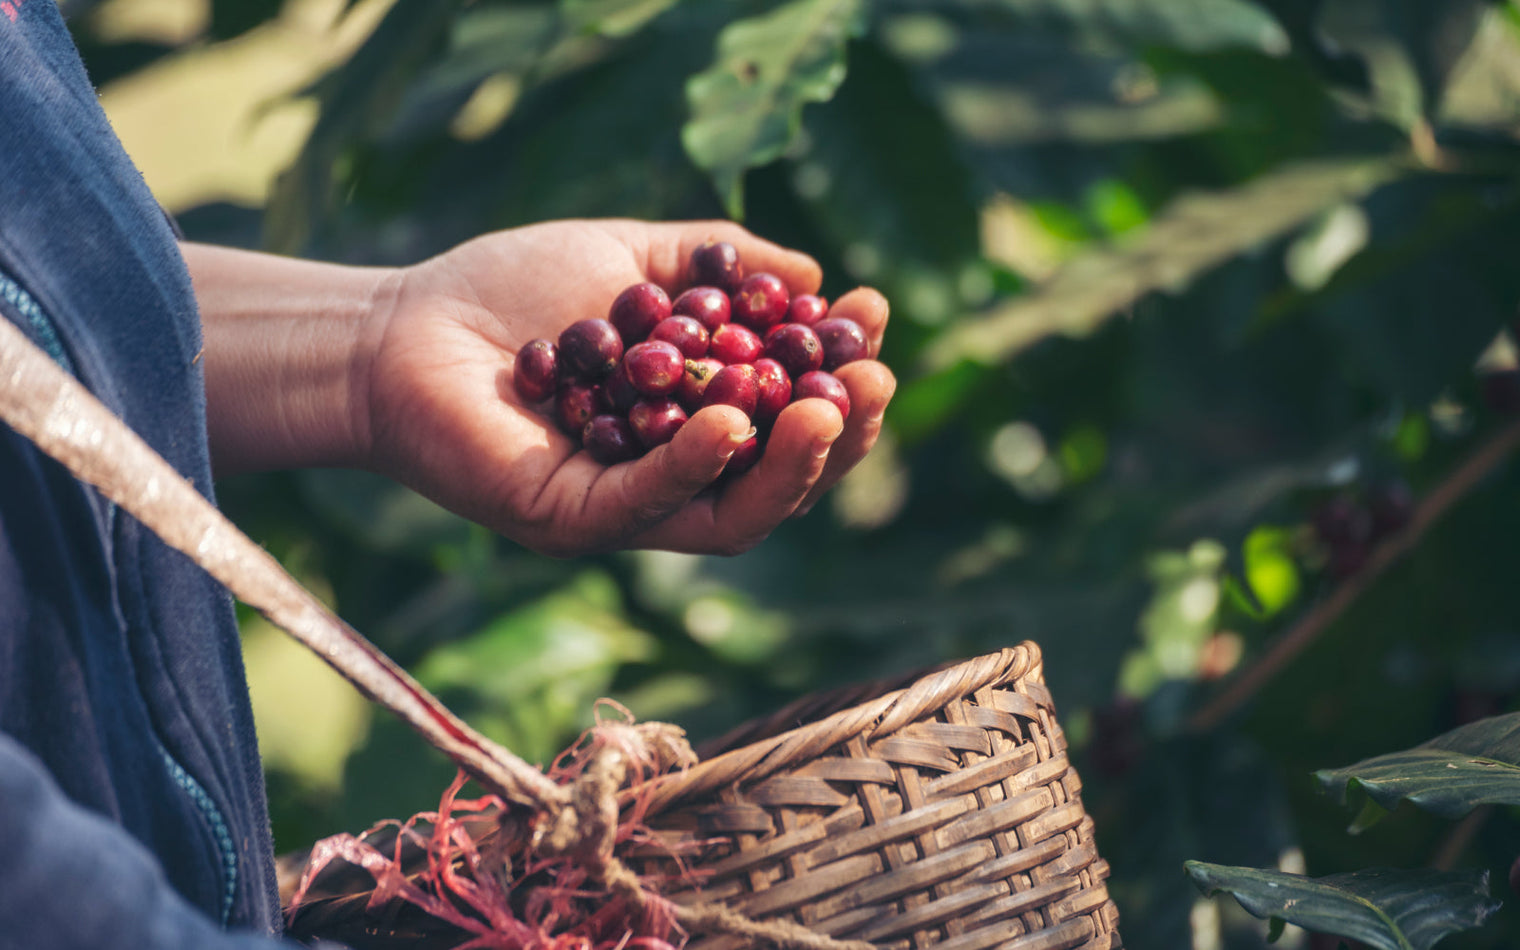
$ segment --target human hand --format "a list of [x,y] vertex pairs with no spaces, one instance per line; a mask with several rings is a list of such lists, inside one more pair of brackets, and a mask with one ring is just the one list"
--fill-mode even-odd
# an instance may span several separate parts
[[[676,291],[685,286],[685,266],[692,250],[706,240],[726,240],[738,249],[748,272],[769,271],[782,278],[794,294],[817,291],[822,275],[813,260],[758,239],[737,225],[723,222],[652,224],[627,220],[554,222],[486,235],[404,271],[392,305],[376,314],[362,335],[364,391],[357,398],[367,409],[365,465],[399,480],[453,510],[535,549],[558,556],[629,547],[726,554],[748,550],[791,515],[805,511],[867,452],[879,434],[883,413],[896,384],[889,369],[870,359],[839,368],[853,407],[848,421],[827,400],[805,399],[788,406],[776,421],[759,464],[744,474],[713,487],[726,462],[751,429],[748,418],[730,406],[707,407],[694,414],[673,440],[635,461],[607,467],[594,461],[537,409],[523,404],[510,382],[517,350],[534,338],[555,339],[564,327],[585,317],[604,317],[618,291],[644,279]],[[882,295],[864,287],[839,297],[830,313],[852,318],[866,331],[872,356],[878,352],[889,309]]]

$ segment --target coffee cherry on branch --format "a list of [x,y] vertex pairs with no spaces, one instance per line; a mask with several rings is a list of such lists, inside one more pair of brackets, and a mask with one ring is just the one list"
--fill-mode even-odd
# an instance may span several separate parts
[[582,436],[583,445],[592,458],[604,465],[612,465],[639,457],[642,452],[629,421],[620,415],[603,414],[592,417],[585,425]]
[[518,351],[513,374],[513,381],[516,392],[528,403],[539,403],[554,393],[558,380],[558,351],[553,343],[544,339],[534,339]]
[[560,358],[573,374],[587,380],[599,379],[611,371],[623,356],[624,348],[619,332],[608,320],[592,318],[578,321],[572,324],[561,333],[558,343]]
[[710,333],[731,320],[731,304],[729,296],[720,288],[709,286],[699,286],[688,289],[677,297],[672,306],[672,315],[688,316],[698,320]]
[[632,285],[621,292],[614,300],[609,312],[608,320],[618,331],[625,348],[645,339],[659,322],[671,315],[673,306],[665,291],[656,284],[645,282]]
[[696,286],[714,286],[730,294],[737,290],[745,275],[737,248],[727,242],[717,241],[708,241],[694,250],[689,261],[688,278],[690,284]]

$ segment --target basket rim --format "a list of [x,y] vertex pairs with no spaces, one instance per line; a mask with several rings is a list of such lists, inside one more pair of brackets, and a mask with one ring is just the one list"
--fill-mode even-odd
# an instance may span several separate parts
[[828,749],[855,738],[867,739],[876,734],[891,734],[933,710],[983,688],[1001,686],[1027,676],[1041,677],[1042,657],[1038,644],[1028,641],[931,671],[904,688],[896,689],[823,718],[725,752],[680,771],[658,777],[626,795],[639,799],[650,816],[687,799],[742,780],[758,781],[802,760],[817,757]]

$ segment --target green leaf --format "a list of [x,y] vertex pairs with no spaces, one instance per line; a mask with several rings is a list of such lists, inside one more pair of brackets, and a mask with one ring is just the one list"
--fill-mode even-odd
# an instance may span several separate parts
[[1129,45],[1156,44],[1198,51],[1226,48],[1246,48],[1281,54],[1288,49],[1288,38],[1279,23],[1259,5],[1248,0],[998,0],[995,6],[1024,21],[1066,29],[1088,40]]
[[[1314,775],[1326,791],[1354,807],[1363,794],[1383,810],[1391,811],[1404,799],[1443,818],[1456,819],[1482,804],[1520,804],[1520,712],[1472,722],[1413,748],[1364,760],[1345,768],[1321,770]],[[1359,818],[1358,826],[1372,823]],[[1363,816],[1376,819],[1364,809]]]
[[316,85],[322,111],[298,157],[278,178],[267,209],[265,244],[269,249],[291,254],[306,247],[312,234],[334,203],[341,156],[384,127],[402,100],[411,81],[442,40],[462,0],[397,0],[370,36],[354,55]]
[[863,29],[863,6],[860,0],[793,0],[764,15],[731,23],[719,36],[716,60],[707,70],[690,78],[686,90],[692,116],[683,130],[683,143],[692,160],[712,177],[730,215],[743,216],[742,176],[745,170],[777,159],[791,142],[800,126],[802,108],[806,103],[827,101],[845,78],[845,42]]
[[1501,905],[1489,898],[1487,872],[1441,872],[1426,870],[1371,869],[1314,878],[1272,870],[1229,866],[1190,861],[1185,864],[1186,872],[1200,891],[1209,896],[1223,891],[1231,894],[1254,916],[1292,923],[1309,930],[1354,939],[1381,950],[1426,950],[1449,934],[1478,927]]
[[1050,335],[1084,336],[1149,293],[1160,290],[1179,291],[1211,269],[1301,225],[1327,207],[1362,197],[1400,174],[1400,164],[1396,159],[1363,157],[1306,162],[1280,169],[1231,191],[1195,193],[1178,198],[1132,239],[1096,249],[1072,260],[1046,284],[948,332],[926,352],[928,366],[938,368],[965,358],[990,363],[1005,361]]
[[676,4],[679,0],[561,0],[561,14],[572,30],[614,37],[625,36],[635,32],[663,12]]

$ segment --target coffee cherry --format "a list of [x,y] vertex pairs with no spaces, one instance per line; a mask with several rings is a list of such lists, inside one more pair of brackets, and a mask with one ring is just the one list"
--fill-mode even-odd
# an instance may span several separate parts
[[737,448],[726,464],[722,474],[726,477],[734,477],[744,473],[754,466],[760,457],[762,445],[758,437],[752,436]]
[[656,284],[645,282],[629,286],[616,297],[610,309],[608,320],[618,331],[624,346],[628,347],[647,338],[653,327],[672,313],[672,304],[665,291]]
[[833,403],[839,410],[842,418],[848,418],[851,407],[847,389],[839,379],[826,371],[816,370],[804,374],[797,378],[793,385],[793,401],[805,398],[823,398]]
[[628,375],[626,362],[622,362],[604,378],[599,387],[602,406],[610,413],[625,415],[642,396],[634,386]]
[[1371,534],[1374,539],[1379,539],[1395,533],[1407,526],[1414,512],[1415,502],[1410,486],[1401,480],[1396,479],[1378,485],[1369,492],[1367,501],[1371,520]]
[[827,317],[812,326],[822,345],[824,356],[822,368],[831,372],[844,364],[869,357],[869,345],[865,332],[855,321],[842,317]]
[[761,332],[785,320],[790,301],[789,293],[780,279],[774,275],[762,272],[747,276],[733,295],[732,308],[732,319]]
[[790,377],[783,366],[777,360],[763,358],[755,361],[753,365],[757,375],[757,402],[753,418],[758,425],[767,425],[773,421],[791,400],[793,386]]
[[732,323],[720,326],[711,336],[709,348],[709,355],[725,364],[744,363],[751,363],[762,356],[764,351],[760,337],[751,329],[740,324]]
[[677,347],[686,359],[700,359],[708,354],[710,336],[708,331],[701,322],[692,317],[683,315],[674,315],[663,320],[652,329],[648,339],[668,342]]
[[708,241],[694,250],[689,261],[688,278],[690,285],[716,287],[730,294],[737,290],[743,278],[744,272],[737,249],[729,243],[720,241]]
[[628,422],[641,445],[647,450],[670,441],[678,430],[688,419],[687,413],[675,400],[663,397],[639,400],[628,413]]
[[787,321],[811,326],[815,325],[828,314],[828,305],[825,299],[819,296],[810,294],[802,294],[791,298],[786,317]]
[[785,323],[777,326],[767,335],[765,343],[765,355],[780,364],[790,376],[795,377],[822,367],[824,360],[824,350],[819,338],[812,328],[801,324]]
[[688,412],[694,412],[703,406],[703,399],[706,388],[712,377],[725,365],[715,358],[708,357],[698,360],[689,360],[685,365],[685,371],[675,397]]
[[616,415],[605,414],[592,417],[585,425],[582,436],[582,443],[592,458],[603,465],[611,465],[638,458],[641,451],[633,431],[627,419]]
[[588,383],[570,382],[561,386],[556,395],[555,402],[555,417],[562,430],[568,435],[578,438],[582,435],[585,426],[590,419],[601,410],[599,388]]
[[1349,495],[1341,494],[1327,499],[1314,509],[1312,519],[1316,534],[1323,543],[1332,546],[1354,543],[1365,544],[1371,537],[1371,515]]
[[561,333],[558,343],[560,357],[572,374],[588,380],[596,380],[609,373],[623,355],[624,349],[619,331],[607,320],[592,318],[578,321],[572,324]]
[[558,380],[558,355],[556,345],[545,339],[534,339],[519,350],[513,373],[514,387],[519,396],[527,403],[538,403],[552,395]]
[[726,365],[716,373],[708,383],[703,398],[703,406],[720,405],[732,405],[753,419],[758,399],[758,373],[753,365],[741,363]]
[[728,294],[718,287],[700,286],[688,289],[677,297],[672,306],[672,314],[687,316],[697,319],[710,333],[720,326],[729,322],[731,317],[731,303]]
[[628,350],[623,362],[629,378],[635,389],[644,395],[661,396],[673,393],[679,385],[685,368],[685,359],[675,346],[667,342],[655,340],[636,344]]

